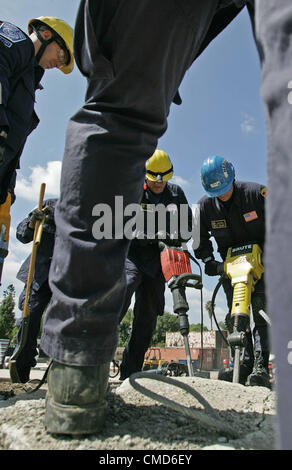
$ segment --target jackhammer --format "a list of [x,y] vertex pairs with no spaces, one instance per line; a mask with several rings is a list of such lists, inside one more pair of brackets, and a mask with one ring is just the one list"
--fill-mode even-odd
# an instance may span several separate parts
[[169,244],[164,241],[159,241],[160,255],[162,271],[165,279],[171,291],[173,299],[173,309],[174,313],[178,314],[179,324],[179,328],[184,340],[189,376],[194,376],[194,372],[192,366],[190,350],[188,338],[189,330],[189,323],[187,313],[189,306],[186,299],[185,291],[186,287],[202,289],[202,280],[200,275],[193,274],[191,269],[190,258],[188,252],[184,251],[180,243],[179,246],[172,245],[170,240]]
[[233,295],[231,315],[231,320],[233,324],[233,332],[229,334],[227,339],[230,346],[234,351],[233,383],[239,383],[240,362],[243,357],[245,348],[247,343],[246,330],[250,322],[250,313],[251,295],[254,290],[254,286],[260,279],[264,271],[264,268],[261,262],[261,255],[262,251],[258,244],[251,244],[241,246],[231,247],[228,250],[226,259],[224,263],[224,271],[230,280],[233,287]]

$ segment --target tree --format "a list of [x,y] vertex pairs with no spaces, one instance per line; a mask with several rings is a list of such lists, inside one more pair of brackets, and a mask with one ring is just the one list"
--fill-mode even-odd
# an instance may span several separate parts
[[131,332],[133,319],[133,313],[132,309],[129,309],[123,319],[119,326],[119,335],[118,346],[121,347],[125,347],[128,341]]
[[158,346],[165,347],[166,332],[172,332],[179,331],[179,325],[178,316],[176,315],[165,312],[162,316],[158,316],[156,328],[152,338],[151,346]]
[[227,330],[227,328],[225,322],[221,321],[219,321],[218,324],[220,329],[223,330]]
[[[210,319],[211,325],[211,330],[213,330],[212,324],[213,325],[212,321],[213,319],[212,304],[211,300],[208,300],[205,305],[205,308],[208,313]],[[215,308],[215,305],[214,306]]]
[[[201,331],[201,323],[196,323],[198,324],[190,324],[190,331]],[[203,327],[203,331],[208,331],[208,329],[204,324]]]
[[15,289],[12,283],[4,291],[3,295],[3,299],[0,305],[0,338],[4,339],[8,339],[11,341],[16,337],[17,327],[15,323],[15,315],[14,311],[15,305]]

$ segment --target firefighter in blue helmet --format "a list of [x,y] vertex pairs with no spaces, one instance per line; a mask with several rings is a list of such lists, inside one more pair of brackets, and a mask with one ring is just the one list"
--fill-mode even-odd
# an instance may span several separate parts
[[[210,276],[215,276],[223,273],[223,263],[226,257],[228,248],[251,242],[258,243],[262,250],[264,249],[265,233],[265,205],[266,189],[264,185],[248,182],[235,181],[235,172],[232,163],[220,156],[206,158],[201,167],[201,179],[203,187],[207,195],[200,199],[200,245],[195,251],[195,256],[205,264],[205,273]],[[240,369],[240,383],[244,384],[248,381],[249,385],[270,386],[268,370],[269,353],[268,325],[258,311],[262,310],[266,311],[266,302],[264,278],[263,276],[255,287],[252,297],[252,309],[254,324],[253,335],[254,343],[250,331],[247,332],[248,343],[245,352],[245,357]],[[228,278],[224,278],[223,287],[226,295],[229,312],[226,318],[226,324],[230,334],[233,330],[230,315],[232,305],[233,289],[231,282]],[[233,371],[220,371],[219,379],[232,381]],[[215,239],[222,261],[215,260],[211,238]]]
[[15,197],[14,192],[16,174],[15,170],[19,167],[19,161],[28,135],[37,127],[39,120],[34,110],[35,96],[35,91],[41,88],[40,81],[46,69],[58,68],[66,74],[71,72],[74,64],[73,53],[73,29],[61,19],[45,16],[29,20],[28,29],[28,35],[18,27],[6,21],[0,21],[0,204],[4,203],[7,197],[8,191],[12,193],[12,203]]
[[[131,333],[128,343],[125,348],[121,365],[120,379],[123,380],[142,369],[145,353],[150,345],[151,339],[156,327],[157,317],[163,315],[165,302],[164,298],[165,286],[165,280],[162,272],[160,260],[160,252],[158,244],[159,239],[174,244],[179,244],[186,241],[191,236],[192,224],[192,213],[184,193],[180,186],[169,182],[173,175],[173,166],[167,153],[157,148],[153,155],[146,161],[146,175],[141,203],[141,215],[144,220],[140,230],[136,229],[127,257],[125,266],[127,286],[126,293],[120,317],[121,322],[129,307],[133,296],[135,292],[134,315]],[[164,221],[165,219],[165,233],[159,233]],[[188,234],[184,233],[186,227]]]
[[[16,231],[16,238],[22,243],[26,244],[32,242],[34,234],[34,228],[37,218],[45,217],[41,241],[37,251],[34,278],[31,287],[29,302],[30,313],[29,316],[29,325],[25,344],[16,359],[16,370],[20,383],[26,383],[29,379],[30,369],[36,365],[35,357],[37,354],[37,340],[43,314],[51,298],[52,294],[48,283],[49,271],[54,248],[55,234],[54,212],[57,199],[46,199],[43,204],[43,210],[34,209],[27,217],[18,224]],[[24,305],[27,281],[31,256],[28,256],[20,268],[16,277],[25,284],[24,288],[19,297],[19,309],[23,311]],[[20,322],[17,338],[17,342],[20,342],[22,327]]]
[[139,202],[142,196],[145,171],[145,162],[157,147],[157,142],[167,128],[167,120],[172,102],[180,103],[177,92],[187,70],[213,39],[247,6],[250,14],[262,65],[262,89],[269,129],[268,163],[271,219],[270,237],[265,252],[266,279],[270,282],[267,290],[269,307],[282,321],[274,323],[276,346],[275,356],[282,368],[277,368],[281,384],[279,406],[284,424],[281,433],[281,441],[292,447],[291,433],[284,431],[291,428],[292,416],[291,390],[292,380],[287,359],[288,346],[291,342],[291,328],[280,328],[279,323],[291,325],[290,304],[290,289],[283,290],[291,269],[291,211],[292,189],[290,168],[292,141],[292,107],[288,98],[292,72],[291,56],[292,50],[291,30],[292,10],[291,0],[151,0],[81,0],[76,21],[75,34],[75,58],[81,72],[87,80],[87,89],[84,104],[71,118],[68,123],[61,184],[61,194],[55,213],[57,233],[50,280],[53,296],[47,312],[42,339],[43,349],[55,360],[48,377],[49,388],[46,413],[46,426],[49,431],[72,434],[80,432],[94,433],[103,426],[109,365],[116,349],[119,313],[126,287],[124,267],[130,241],[119,238],[96,240],[91,230],[95,220],[93,209],[100,202],[111,209],[114,219],[115,195],[121,195],[126,205]]

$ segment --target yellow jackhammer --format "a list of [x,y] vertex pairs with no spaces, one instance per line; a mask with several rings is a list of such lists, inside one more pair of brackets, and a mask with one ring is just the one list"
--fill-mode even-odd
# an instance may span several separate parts
[[227,339],[230,346],[234,351],[233,383],[239,383],[240,363],[244,353],[244,349],[247,342],[246,333],[246,329],[249,325],[250,321],[250,312],[251,296],[255,285],[260,279],[264,271],[264,268],[261,262],[261,257],[262,251],[259,245],[253,243],[235,247],[229,247],[226,259],[224,263],[224,271],[230,280],[233,287],[233,295],[231,315],[231,320],[233,324],[233,332],[229,335]]

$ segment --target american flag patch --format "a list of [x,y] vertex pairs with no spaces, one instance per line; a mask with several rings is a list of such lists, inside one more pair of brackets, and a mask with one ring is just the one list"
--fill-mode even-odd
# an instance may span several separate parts
[[249,222],[258,218],[258,216],[256,212],[257,211],[252,211],[243,215],[246,222]]

